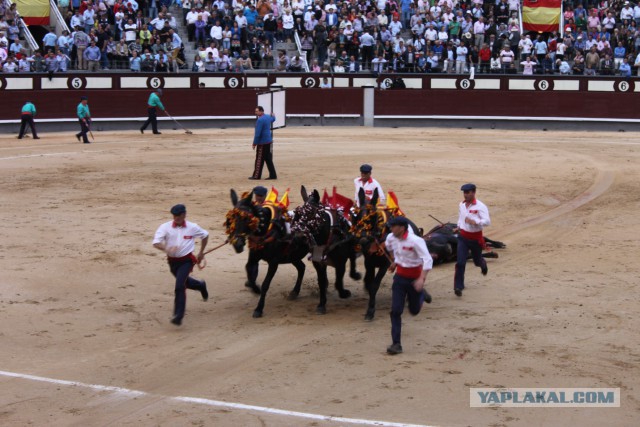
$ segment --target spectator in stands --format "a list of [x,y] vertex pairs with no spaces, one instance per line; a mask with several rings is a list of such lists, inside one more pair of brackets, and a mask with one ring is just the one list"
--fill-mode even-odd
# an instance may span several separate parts
[[99,62],[101,58],[101,53],[100,48],[96,45],[96,41],[92,40],[89,47],[86,48],[83,55],[84,59],[87,63],[87,70],[95,72],[98,71],[99,66]]
[[489,73],[491,57],[491,51],[487,43],[483,43],[482,47],[478,54],[479,60],[479,73]]
[[571,68],[568,62],[563,60],[557,59],[556,61],[556,65],[559,71],[562,75],[567,75],[571,72]]
[[217,62],[219,62],[219,58],[214,58],[213,53],[211,51],[207,53],[207,56],[204,61],[204,70],[207,72],[215,72],[217,69]]
[[45,71],[45,59],[42,55],[42,52],[38,49],[31,58],[30,61],[33,65],[32,66],[33,71],[37,72],[41,72]]
[[94,28],[95,20],[95,12],[93,8],[89,7],[83,12],[84,29],[87,34]]
[[147,50],[142,57],[141,62],[141,71],[144,72],[153,72],[155,69],[155,60],[151,55],[151,53]]
[[232,65],[228,50],[224,49],[220,57],[220,59],[218,63],[218,71],[225,72],[229,71],[232,69]]
[[534,50],[536,54],[538,64],[539,62],[541,64],[548,52],[548,47],[547,43],[543,40],[542,36],[540,34],[534,44]]
[[240,56],[236,61],[236,71],[240,72],[244,72],[248,70],[253,70],[252,60],[249,56],[248,51],[244,50],[245,51],[242,51]]
[[131,52],[131,56],[129,60],[129,66],[131,71],[134,72],[140,72],[141,70],[141,59],[138,55],[138,52],[135,50]]
[[44,48],[45,52],[55,52],[56,48],[57,37],[53,28],[54,27],[50,27],[48,32],[44,37],[42,41],[43,41]]
[[597,70],[600,64],[600,57],[597,51],[597,45],[592,45],[590,50],[587,54],[585,60],[585,67],[586,69],[585,74],[589,71],[589,75],[593,75],[589,70],[594,70],[595,75],[595,70]]
[[537,64],[537,63],[531,60],[531,56],[527,56],[525,61],[523,61],[519,64],[523,67],[523,75],[533,75],[534,73],[534,68]]
[[22,56],[18,62],[18,71],[21,73],[28,73],[32,71],[31,69],[31,65],[30,58],[26,57],[27,56]]
[[56,58],[57,66],[59,72],[67,72],[70,60],[68,56],[61,51],[59,49],[56,54]]
[[22,55],[23,51],[23,47],[19,39],[20,38],[14,38],[13,41],[9,47],[8,51],[8,55],[9,54],[17,58],[18,58]]
[[610,56],[609,54],[605,54],[603,59],[602,57],[599,67],[601,76],[602,75],[613,75],[615,71],[615,64],[613,60]]
[[619,71],[621,76],[624,77],[630,77],[631,75],[631,67],[628,61],[628,58],[624,57],[626,58],[623,58],[623,62],[619,65]]
[[56,57],[55,53],[53,51],[49,50],[49,51],[45,58],[45,71],[51,74],[57,72],[59,64]]
[[198,54],[194,55],[194,59],[191,71],[197,73],[201,73],[205,71],[205,63],[202,57]]
[[465,42],[460,42],[456,49],[456,57],[455,74],[464,74],[467,60],[468,50],[466,46],[465,47]]
[[505,70],[512,67],[511,66],[515,60],[515,55],[513,51],[511,49],[509,43],[505,44],[503,49],[500,53],[499,58],[500,56],[501,66],[504,71]]
[[298,54],[295,54],[291,59],[287,71],[294,72],[300,72],[304,71],[303,69],[304,63],[303,61]]
[[585,60],[583,55],[581,51],[577,51],[575,56],[573,65],[572,70],[573,75],[583,75],[585,70]]

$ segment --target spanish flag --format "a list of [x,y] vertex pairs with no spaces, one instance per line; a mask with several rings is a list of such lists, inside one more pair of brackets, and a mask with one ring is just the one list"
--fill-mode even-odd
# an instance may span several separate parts
[[50,0],[15,0],[16,6],[19,13],[27,25],[38,25],[45,26],[50,24]]
[[277,204],[278,191],[272,186],[272,187],[265,199],[265,203]]
[[286,210],[287,209],[288,209],[290,202],[288,197],[290,189],[288,188],[285,192],[281,198],[279,202],[280,207]]
[[547,32],[558,31],[562,12],[561,10],[562,0],[524,0],[522,12],[523,26],[524,31]]
[[393,191],[389,191],[387,196],[386,203],[386,208],[393,211],[396,210],[398,215],[404,216],[404,214],[399,207],[398,201],[397,197]]

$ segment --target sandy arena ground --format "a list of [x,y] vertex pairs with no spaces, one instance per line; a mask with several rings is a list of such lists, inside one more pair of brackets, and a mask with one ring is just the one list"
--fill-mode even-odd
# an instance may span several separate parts
[[[407,215],[425,229],[436,224],[428,215],[455,222],[461,184],[470,180],[479,186],[478,197],[490,207],[493,224],[485,233],[508,244],[498,260],[490,260],[487,278],[469,263],[465,295],[460,299],[452,293],[453,265],[435,267],[427,282],[435,301],[416,317],[404,314],[403,355],[389,356],[384,352],[390,341],[390,274],[379,292],[377,318],[368,324],[363,319],[367,300],[361,283],[345,280],[354,297],[342,301],[331,286],[327,316],[316,316],[317,282],[310,263],[299,300],[286,301],[296,270],[282,266],[273,281],[262,320],[250,317],[258,298],[243,287],[246,254],[237,255],[227,246],[207,256],[208,267],[194,274],[207,280],[212,298],[207,302],[189,290],[186,321],[178,328],[169,323],[173,302],[173,282],[162,254],[150,245],[156,226],[170,219],[168,208],[179,201],[187,205],[189,218],[211,231],[210,247],[224,241],[223,218],[230,207],[229,188],[244,192],[252,187],[252,129],[202,130],[191,136],[165,127],[161,136],[97,132],[95,144],[78,144],[72,134],[43,134],[39,141],[0,135],[1,226],[0,278],[0,424],[10,426],[313,426],[366,425],[366,420],[442,426],[636,425],[640,416],[640,329],[638,291],[640,153],[637,134],[623,133],[456,130],[446,129],[287,128],[276,132],[275,160],[279,176],[276,186],[280,192],[291,186],[292,207],[301,204],[299,185],[321,189],[337,185],[338,191],[351,197],[359,164],[369,162],[385,190],[395,190]],[[469,387],[620,387],[621,408],[469,408]],[[298,417],[293,412],[348,418],[335,420]]]

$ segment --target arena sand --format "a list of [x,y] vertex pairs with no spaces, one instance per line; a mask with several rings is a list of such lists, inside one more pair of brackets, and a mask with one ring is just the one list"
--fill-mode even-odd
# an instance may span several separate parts
[[[0,251],[0,340],[0,425],[73,426],[323,426],[350,425],[345,421],[313,420],[282,414],[174,400],[184,396],[353,419],[446,426],[483,425],[636,425],[639,416],[640,330],[638,302],[639,152],[636,133],[622,133],[299,127],[276,131],[275,159],[279,180],[260,182],[291,191],[292,207],[302,203],[298,188],[332,189],[351,197],[359,165],[368,162],[385,190],[395,191],[406,214],[425,230],[437,224],[428,216],[455,221],[462,182],[478,184],[478,197],[489,206],[493,223],[485,234],[508,243],[498,259],[490,260],[487,278],[469,264],[465,297],[456,299],[452,291],[453,265],[437,266],[426,281],[435,301],[415,318],[404,312],[403,354],[391,357],[384,352],[389,342],[390,274],[379,291],[376,320],[367,324],[363,319],[367,298],[361,282],[345,280],[354,297],[341,301],[331,286],[326,316],[316,316],[317,281],[310,263],[298,301],[285,300],[294,282],[294,268],[283,265],[273,281],[262,320],[250,317],[258,299],[244,287],[246,254],[237,255],[227,246],[207,256],[208,266],[194,275],[208,281],[211,297],[206,303],[193,290],[188,293],[187,315],[180,329],[169,323],[173,301],[173,282],[162,254],[150,245],[156,226],[170,219],[169,206],[185,202],[189,219],[210,230],[210,247],[224,241],[223,217],[230,207],[229,190],[248,191],[256,182],[247,180],[253,164],[252,129],[200,130],[193,135],[165,129],[160,137],[129,132],[95,132],[95,144],[78,144],[72,133],[43,133],[39,141],[0,136],[2,243]],[[621,408],[509,409],[469,407],[469,387],[620,387]],[[141,395],[27,378],[23,375],[142,391]]]

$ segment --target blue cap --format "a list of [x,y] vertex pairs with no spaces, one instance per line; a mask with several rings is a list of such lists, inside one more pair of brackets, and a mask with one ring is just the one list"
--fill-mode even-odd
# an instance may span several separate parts
[[163,94],[163,90],[161,88],[157,88],[155,92],[159,95],[162,96]]
[[80,100],[81,99],[82,100],[86,100],[89,98],[86,96],[81,96]]
[[471,183],[468,183],[461,186],[461,191],[465,192],[466,191],[474,191],[476,190],[476,186],[475,185]]
[[396,225],[407,227],[409,226],[409,222],[407,218],[403,216],[397,216],[399,217],[394,217],[387,221],[387,225],[390,227]]
[[186,213],[186,209],[185,205],[181,204],[176,204],[178,205],[175,205],[171,208],[170,213],[175,216],[181,215],[185,213]]
[[362,166],[361,164],[360,171],[362,173],[371,173],[372,169],[372,166],[368,164],[363,164]]
[[257,186],[253,188],[253,193],[256,195],[261,196],[263,197],[267,195],[268,191],[268,189],[262,186]]

